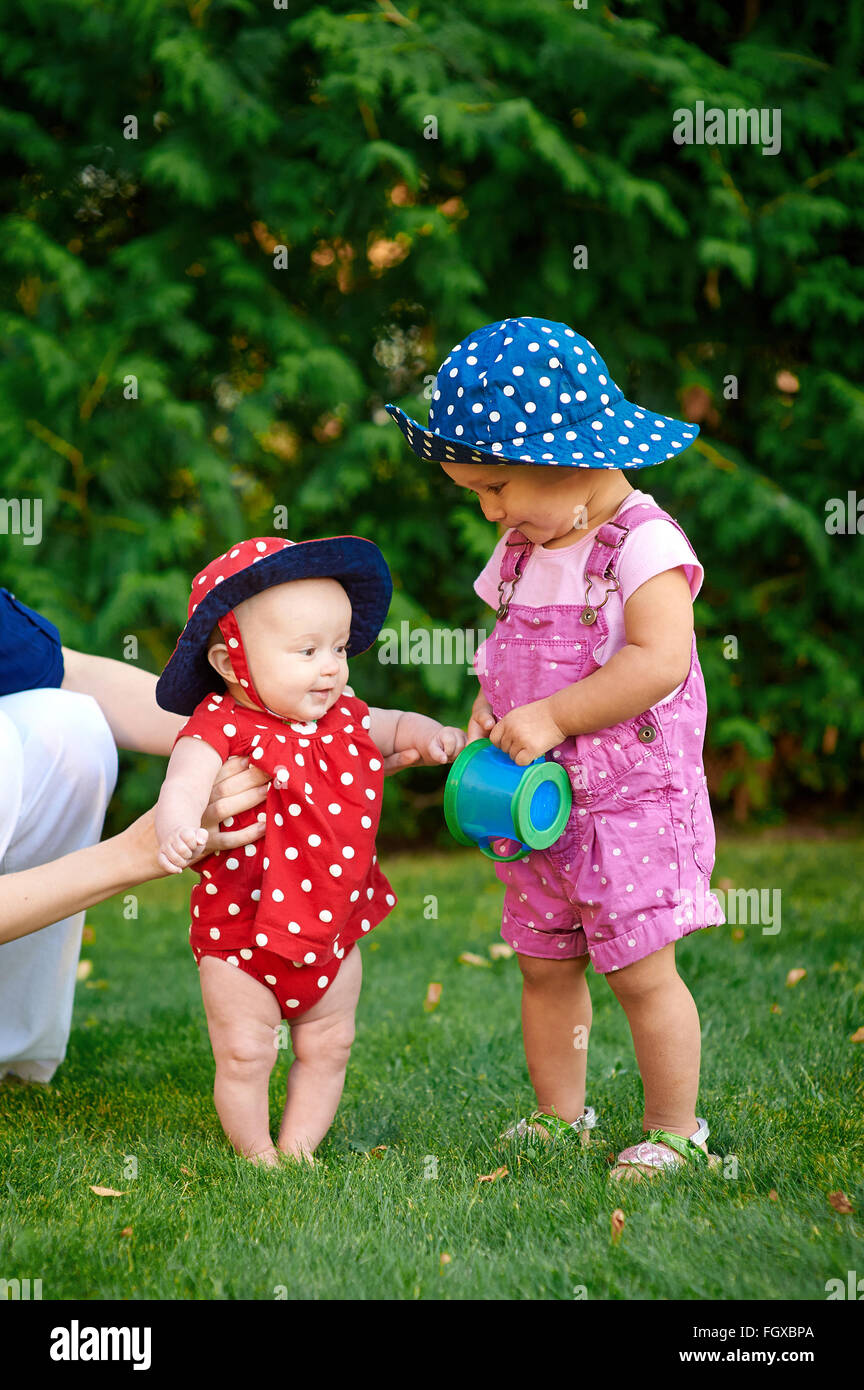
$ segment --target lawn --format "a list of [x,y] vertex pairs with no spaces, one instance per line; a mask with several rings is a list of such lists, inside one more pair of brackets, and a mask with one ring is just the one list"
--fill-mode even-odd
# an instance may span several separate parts
[[[186,881],[166,880],[140,889],[137,919],[125,917],[120,899],[90,910],[83,957],[93,969],[79,985],[68,1057],[49,1088],[0,1083],[2,1190],[0,1245],[4,1277],[42,1278],[44,1299],[733,1299],[825,1300],[825,1282],[861,1266],[863,1046],[849,1041],[864,1020],[859,884],[851,867],[864,848],[861,838],[803,839],[756,837],[721,842],[714,882],[782,890],[782,929],[768,936],[757,925],[697,932],[677,948],[679,968],[698,1002],[704,1039],[699,1114],[709,1117],[711,1150],[726,1156],[725,1175],[691,1171],[626,1187],[608,1182],[609,1157],[641,1134],[641,1089],[626,1020],[605,982],[589,973],[594,1007],[587,1096],[600,1118],[590,1146],[502,1157],[491,1146],[498,1130],[534,1106],[519,1038],[520,976],[515,957],[475,967],[457,962],[465,950],[483,957],[498,939],[501,889],[487,860],[470,850],[383,857],[400,905],[362,946],[365,978],[344,1099],[315,1169],[257,1170],[229,1150],[212,1105],[212,1059],[187,932]],[[281,1051],[270,1086],[275,1125],[289,1054]],[[625,1213],[624,1233],[612,1243],[609,1217],[617,1206]],[[838,1190],[848,1195],[853,1214],[838,1213],[828,1200]],[[444,986],[437,1009],[423,1010],[431,981]],[[506,1162],[510,1172],[494,1181],[477,1182]],[[437,920],[423,916],[430,894],[437,896]],[[804,968],[807,975],[790,988],[788,971]],[[116,1189],[122,1196],[97,1196],[90,1185]]]

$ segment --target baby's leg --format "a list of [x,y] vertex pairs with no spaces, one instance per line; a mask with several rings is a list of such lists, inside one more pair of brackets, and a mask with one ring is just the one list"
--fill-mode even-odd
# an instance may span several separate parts
[[320,1000],[290,1026],[295,1059],[288,1074],[286,1101],[278,1138],[279,1150],[308,1160],[331,1126],[343,1091],[346,1070],[354,1035],[354,1018],[362,977],[362,964],[359,950],[356,946],[347,953],[335,979]]
[[270,990],[239,968],[213,956],[203,956],[199,968],[201,987],[216,1067],[214,1102],[225,1133],[237,1152],[264,1164],[276,1164],[279,1159],[269,1131],[269,1078],[277,1056],[275,1031],[281,1018],[278,1002]]
[[686,985],[677,973],[673,942],[638,961],[605,976],[627,1015],[644,1090],[644,1131],[658,1127],[688,1138],[698,1129],[695,1112],[700,1072],[700,1023],[695,1003]]
[[544,1113],[556,1115],[568,1123],[575,1121],[584,1112],[588,1039],[592,1018],[592,1005],[585,975],[589,955],[562,960],[530,957],[519,953],[518,958],[523,977],[522,1018],[524,1045],[529,1072],[537,1098],[537,1109]]

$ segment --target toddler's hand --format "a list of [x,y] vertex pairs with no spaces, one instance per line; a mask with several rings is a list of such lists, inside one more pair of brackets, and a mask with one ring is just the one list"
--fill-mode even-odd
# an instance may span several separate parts
[[481,690],[475,700],[469,719],[467,733],[467,741],[471,742],[489,736],[491,730],[495,724],[495,718],[491,706]]
[[495,724],[489,736],[492,743],[499,747],[518,765],[524,766],[564,741],[567,736],[550,715],[548,699],[542,699],[511,710],[506,716]]
[[184,827],[177,828],[163,839],[159,848],[158,861],[161,868],[170,873],[180,873],[198,853],[207,840],[207,831],[200,827]]

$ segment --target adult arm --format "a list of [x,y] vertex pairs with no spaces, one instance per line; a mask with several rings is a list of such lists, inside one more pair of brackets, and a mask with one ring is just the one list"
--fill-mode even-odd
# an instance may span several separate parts
[[[155,831],[155,808],[150,809],[123,831],[109,839],[33,868],[0,876],[0,944],[22,937],[148,880],[167,876],[157,859],[159,847]],[[247,785],[251,776],[259,780],[263,775],[255,768],[244,768],[244,758],[236,757],[227,760],[216,777],[202,823],[209,833],[206,844],[190,863],[214,851],[237,848],[260,838],[266,830],[263,820],[237,830],[220,830],[219,823],[257,804],[266,796],[266,785]]]
[[165,711],[157,704],[155,696],[156,676],[130,663],[81,652],[63,647],[64,674],[61,688],[92,696],[100,706],[118,747],[132,751],[168,756],[177,734],[185,721],[185,716]]
[[157,860],[157,844],[153,825],[154,813],[152,808],[126,829],[110,839],[66,855],[52,863],[5,875],[0,880],[0,944],[23,937],[142,882],[164,876]]

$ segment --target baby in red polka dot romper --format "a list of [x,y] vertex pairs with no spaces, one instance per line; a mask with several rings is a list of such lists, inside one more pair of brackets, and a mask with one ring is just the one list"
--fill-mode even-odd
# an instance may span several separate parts
[[[374,854],[385,771],[413,760],[446,764],[462,749],[467,735],[418,713],[368,708],[349,688],[347,658],[371,647],[387,614],[393,585],[385,561],[372,541],[350,536],[300,542],[270,537],[245,540],[218,557],[193,581],[187,624],[156,688],[161,707],[191,716],[177,737],[155,814],[163,868],[180,873],[207,839],[200,822],[217,768],[229,755],[246,755],[272,778],[263,814],[253,808],[232,819],[235,829],[265,815],[265,837],[239,851],[219,851],[195,862],[202,879],[192,891],[190,941],[198,966],[216,1068],[214,1099],[221,1123],[235,1150],[256,1162],[274,1166],[284,1154],[308,1160],[330,1127],[343,1090],[361,978],[358,941],[391,911],[397,900]],[[277,1145],[269,1134],[268,1091],[282,1017],[290,1027],[294,1055]]]

